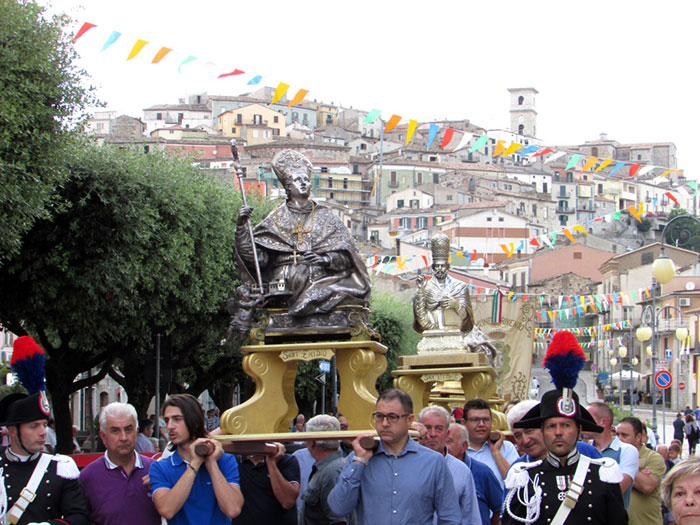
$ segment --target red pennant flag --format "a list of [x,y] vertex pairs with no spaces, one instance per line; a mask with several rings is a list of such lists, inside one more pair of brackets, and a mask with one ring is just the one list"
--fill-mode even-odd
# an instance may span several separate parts
[[453,137],[454,131],[455,130],[451,128],[447,128],[445,131],[440,147],[440,149],[444,149],[451,141]]
[[680,206],[679,202],[671,192],[666,192],[665,195],[677,205],[675,206]]
[[238,75],[246,73],[243,71],[238,69],[234,69],[232,72],[220,74],[217,78],[221,78]]
[[536,247],[540,247],[541,246],[537,239],[533,237],[533,238],[530,239],[529,243],[534,246]]
[[629,176],[632,177],[634,176],[641,166],[641,164],[634,164],[630,166],[629,172]]
[[532,155],[533,159],[535,157],[541,156],[554,151],[553,150],[549,148],[546,148]]
[[73,40],[74,42],[89,30],[95,27],[96,27],[96,25],[88,22],[85,22],[81,27],[74,37]]
[[427,256],[423,255],[421,256],[425,264],[427,270],[428,268],[429,270],[429,266]]

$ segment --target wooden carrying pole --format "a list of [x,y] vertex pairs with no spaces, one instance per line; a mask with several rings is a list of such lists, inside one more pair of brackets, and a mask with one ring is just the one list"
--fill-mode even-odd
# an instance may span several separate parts
[[[360,441],[360,445],[367,450],[374,450],[378,447],[379,439],[374,430],[362,431],[325,431],[293,433],[250,434],[232,435],[217,435],[211,437],[221,442],[225,452],[237,455],[274,455],[277,449],[273,442],[281,442],[354,439],[363,434],[373,434],[370,436],[366,436]],[[195,452],[201,456],[206,456],[214,450],[208,444],[200,444],[195,447]],[[420,432],[409,430],[409,436],[415,439],[420,436]]]

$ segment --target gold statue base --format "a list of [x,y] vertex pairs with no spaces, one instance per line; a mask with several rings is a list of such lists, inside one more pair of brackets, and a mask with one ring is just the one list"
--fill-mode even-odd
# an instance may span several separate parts
[[331,359],[335,355],[338,374],[341,387],[338,402],[338,410],[346,417],[351,428],[374,428],[372,414],[375,409],[377,394],[375,385],[378,378],[387,368],[385,355],[387,348],[378,342],[369,340],[352,340],[348,341],[325,341],[321,342],[247,345],[240,348],[244,355],[242,365],[244,371],[255,380],[256,393],[246,402],[225,411],[220,420],[220,428],[224,434],[273,433],[288,431],[290,423],[299,412],[293,391],[299,360]]
[[497,391],[497,373],[493,366],[488,365],[485,354],[453,351],[451,352],[432,352],[411,356],[401,356],[396,370],[392,371],[394,386],[407,392],[412,398],[415,414],[419,414],[422,409],[430,404],[442,406],[450,412],[452,408],[461,407],[467,400],[479,398],[489,401],[493,410],[493,429],[507,430],[505,418],[499,411],[503,408],[504,400],[499,397]]

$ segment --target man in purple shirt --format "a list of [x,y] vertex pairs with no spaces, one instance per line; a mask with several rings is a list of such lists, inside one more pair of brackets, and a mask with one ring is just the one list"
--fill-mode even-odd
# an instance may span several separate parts
[[160,525],[161,519],[152,501],[149,487],[144,481],[153,460],[135,452],[138,430],[136,410],[129,404],[114,402],[104,407],[99,416],[100,429],[99,434],[106,448],[105,455],[85,467],[80,475],[79,482],[90,511],[90,522],[94,525]]

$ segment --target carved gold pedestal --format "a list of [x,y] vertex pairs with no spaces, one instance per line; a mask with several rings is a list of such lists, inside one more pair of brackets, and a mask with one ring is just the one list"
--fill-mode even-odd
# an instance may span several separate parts
[[265,433],[286,432],[292,419],[297,415],[298,410],[294,395],[294,386],[299,360],[331,359],[335,354],[340,386],[338,409],[348,420],[350,428],[372,428],[373,419],[370,414],[374,411],[377,395],[375,386],[377,378],[386,370],[386,347],[375,341],[361,341],[317,342],[243,346],[241,350],[245,354],[242,363],[244,371],[255,380],[256,393],[246,402],[224,412],[220,420],[220,426],[223,434]]
[[463,405],[467,400],[481,398],[489,401],[494,409],[494,429],[501,428],[505,429],[505,420],[496,411],[502,408],[503,400],[498,397],[496,380],[497,376],[496,370],[485,362],[484,355],[465,352],[444,352],[401,357],[399,367],[392,372],[395,387],[406,391],[413,399],[414,413],[418,414],[428,404],[440,405],[448,409]]

